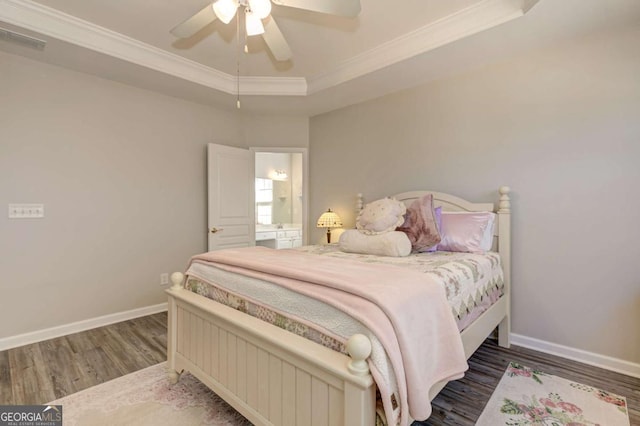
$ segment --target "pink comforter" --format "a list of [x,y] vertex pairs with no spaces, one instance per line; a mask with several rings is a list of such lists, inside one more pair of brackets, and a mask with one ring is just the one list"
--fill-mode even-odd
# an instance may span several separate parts
[[[468,367],[459,333],[443,288],[424,274],[391,266],[324,257],[291,250],[275,250],[262,247],[249,247],[216,251],[193,256],[191,262],[213,263],[216,267],[271,282],[325,302],[345,312],[361,322],[375,334],[383,345],[392,364],[398,384],[401,412],[400,424],[407,425],[409,420],[407,413],[414,419],[427,419],[431,413],[429,390],[436,382],[461,378]],[[395,424],[395,419],[389,417],[388,403],[391,391],[379,387],[390,425]],[[379,373],[372,367],[374,380]]]

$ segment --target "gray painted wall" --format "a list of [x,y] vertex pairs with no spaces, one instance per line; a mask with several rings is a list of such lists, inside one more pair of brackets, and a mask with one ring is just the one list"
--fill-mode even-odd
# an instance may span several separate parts
[[637,224],[640,145],[640,58],[637,54],[640,31],[638,27],[576,40],[458,76],[313,118],[252,116],[210,108],[0,52],[0,206],[15,202],[45,203],[46,219],[15,221],[0,215],[0,290],[0,338],[163,302],[165,298],[158,281],[159,273],[181,270],[190,256],[206,249],[206,142],[243,146],[310,146],[311,242],[324,240],[324,232],[315,229],[315,220],[328,206],[338,211],[347,225],[353,225],[355,192],[363,192],[368,200],[407,190],[431,188],[456,194],[474,201],[497,199],[497,187],[506,184],[513,188],[513,243],[514,329],[515,333],[640,363],[640,277],[634,267],[640,254],[640,228]]
[[213,142],[241,147],[260,146],[308,147],[308,119],[296,117],[250,116],[241,111],[223,111],[0,52],[0,204],[5,212],[9,203],[44,203],[46,218],[10,221],[5,213],[0,216],[0,338],[6,337],[165,302],[164,288],[159,285],[159,273],[183,270],[190,256],[206,250],[206,143]]
[[[513,333],[640,363],[640,274],[637,269],[640,256],[639,193],[640,173],[640,30],[638,26],[568,42],[457,76],[312,118],[310,125],[310,221],[328,207],[333,207],[345,221],[345,226],[353,226],[355,194],[361,191],[369,202],[389,194],[418,189],[432,189],[455,194],[473,201],[497,200],[497,187],[508,184],[512,189],[513,256],[512,260],[513,304]],[[313,240],[321,240],[321,233],[314,228]]]

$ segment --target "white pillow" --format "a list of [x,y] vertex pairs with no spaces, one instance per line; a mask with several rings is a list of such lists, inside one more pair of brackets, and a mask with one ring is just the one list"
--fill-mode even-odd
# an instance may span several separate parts
[[494,227],[496,214],[491,212],[447,212],[443,211],[441,215],[441,240],[437,247],[437,251],[473,252],[471,253],[483,252],[491,250],[493,242]]
[[367,204],[359,214],[356,220],[356,228],[361,232],[368,235],[375,235],[393,231],[404,223],[404,215],[406,211],[406,206],[402,202],[389,198],[385,198]]
[[381,256],[402,257],[410,254],[412,247],[410,240],[404,232],[394,231],[376,235],[365,235],[357,230],[351,229],[342,233],[339,240],[339,246],[342,251],[352,253],[368,254]]

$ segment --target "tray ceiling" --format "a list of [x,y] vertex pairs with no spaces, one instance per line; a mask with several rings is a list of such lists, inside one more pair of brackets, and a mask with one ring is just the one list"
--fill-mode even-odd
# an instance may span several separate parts
[[[361,0],[362,11],[356,19],[344,18],[273,5],[272,13],[293,51],[293,59],[285,62],[275,62],[260,37],[249,40],[249,53],[238,55],[235,20],[228,25],[215,21],[189,39],[176,39],[168,31],[207,4],[206,0],[160,1],[142,0],[40,0],[0,0],[0,27],[47,41],[46,49],[39,51],[0,39],[0,50],[25,56],[203,103],[234,107],[238,88],[238,65],[243,106],[253,110],[289,113],[315,114],[418,84],[441,75],[514,53],[563,34],[575,34],[598,25],[617,23],[638,14],[638,2],[633,0],[606,0],[609,7],[604,15],[596,6],[602,0],[539,0],[504,0],[405,0],[401,2]],[[475,46],[487,53],[479,56]],[[534,38],[531,29],[540,32]],[[566,12],[573,13],[569,22]]]

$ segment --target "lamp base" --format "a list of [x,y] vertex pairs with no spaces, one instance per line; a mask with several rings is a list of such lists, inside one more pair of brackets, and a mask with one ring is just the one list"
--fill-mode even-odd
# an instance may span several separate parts
[[331,242],[331,232],[330,228],[327,228],[327,243],[330,244]]

